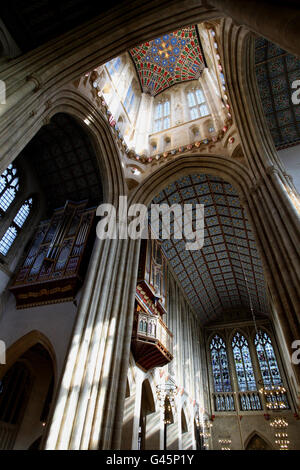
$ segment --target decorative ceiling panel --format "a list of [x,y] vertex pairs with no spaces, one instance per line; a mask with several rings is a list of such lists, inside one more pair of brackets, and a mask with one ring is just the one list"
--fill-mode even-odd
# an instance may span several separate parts
[[226,311],[239,308],[251,312],[251,303],[256,314],[267,314],[268,308],[264,279],[263,270],[252,231],[243,209],[240,204],[237,192],[230,184],[217,177],[197,174],[183,177],[166,187],[159,195],[154,198],[153,203],[158,204],[164,203],[171,205],[174,200],[183,204],[205,204],[205,236],[203,249],[195,251],[189,251],[185,249],[185,240],[173,239],[175,221],[171,219],[171,239],[162,240],[162,248],[186,294],[202,322],[206,323],[217,319]]
[[272,136],[276,147],[279,149],[300,143],[300,104],[293,104],[292,97],[293,90],[291,86],[294,81],[300,79],[300,59],[288,53],[275,44],[269,42],[263,38],[257,38],[255,45],[255,56],[257,81],[264,112]]
[[199,35],[195,26],[190,26],[178,30],[131,49],[130,53],[137,70],[142,90],[154,96],[173,85],[185,81],[193,80],[199,78],[205,66]]
[[44,192],[49,209],[53,209],[63,206],[67,199],[77,201],[88,199],[90,204],[97,205],[102,201],[102,190],[100,174],[96,155],[88,135],[85,132],[80,124],[73,118],[66,114],[59,113],[54,116],[48,125],[43,126],[22,152],[19,157],[25,154],[29,162],[30,162]]

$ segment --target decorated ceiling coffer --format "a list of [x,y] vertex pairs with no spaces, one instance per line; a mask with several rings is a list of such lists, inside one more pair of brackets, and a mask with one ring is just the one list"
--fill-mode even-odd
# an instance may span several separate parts
[[73,300],[83,281],[91,249],[95,231],[92,230],[95,214],[95,208],[86,209],[87,201],[77,202],[67,201],[64,207],[55,210],[50,220],[41,222],[35,234],[30,248],[22,265],[19,269],[12,284],[9,289],[15,294],[17,308],[22,308],[58,302]]
[[163,36],[135,47],[129,51],[137,71],[141,86],[143,92],[149,93],[153,96],[157,95],[171,86],[186,81],[199,79],[206,65],[198,32],[196,26],[189,26],[164,35]]
[[166,297],[167,289],[167,262],[163,255],[159,241],[151,239],[142,241],[141,248],[135,306],[134,321],[132,336],[132,353],[138,365],[146,371],[155,367],[160,367],[170,362],[173,358],[173,335],[167,327],[163,320],[163,315],[167,314],[166,309],[167,301]]

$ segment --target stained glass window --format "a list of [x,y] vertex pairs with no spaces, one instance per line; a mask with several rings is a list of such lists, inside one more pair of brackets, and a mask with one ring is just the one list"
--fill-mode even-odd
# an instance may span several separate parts
[[14,219],[14,223],[20,228],[22,227],[28,216],[30,212],[30,210],[32,206],[32,198],[26,200],[24,204],[21,206],[16,215]]
[[234,401],[233,394],[216,394],[214,398],[215,411],[234,411],[235,409],[235,405]]
[[255,338],[255,345],[256,349],[262,377],[265,386],[282,385],[282,381],[274,351],[271,340],[267,333],[261,330],[260,329]]
[[154,119],[154,128],[153,132],[157,132],[161,131],[170,127],[170,102],[167,100],[168,101],[160,102],[156,105]]
[[209,111],[205,98],[203,91],[199,88],[191,90],[190,90],[187,95],[189,110],[190,108],[190,116],[192,120],[201,117],[203,117],[210,114]]
[[0,253],[5,256],[6,256],[17,236],[20,230],[24,224],[26,220],[29,215],[32,205],[33,200],[30,198],[25,201],[18,211],[13,220],[10,227],[6,231],[0,241]]
[[17,173],[17,170],[13,164],[10,164],[6,170],[2,174],[0,178],[0,214],[4,214],[13,201],[19,189],[19,181]]
[[222,338],[217,335],[215,335],[211,341],[210,346],[212,366],[213,377],[214,381],[214,388],[215,392],[228,392],[232,391],[230,377],[227,355],[225,344]]
[[0,253],[5,256],[8,252],[14,241],[17,236],[17,231],[15,227],[11,226],[6,230],[6,231],[4,235],[0,241]]
[[238,332],[237,332],[233,339],[232,344],[233,353],[235,365],[238,384],[240,391],[249,391],[256,390],[257,388],[249,349],[248,342],[244,336]]
[[253,411],[260,410],[263,408],[262,407],[258,393],[246,393],[240,395],[240,402],[241,410],[244,411]]

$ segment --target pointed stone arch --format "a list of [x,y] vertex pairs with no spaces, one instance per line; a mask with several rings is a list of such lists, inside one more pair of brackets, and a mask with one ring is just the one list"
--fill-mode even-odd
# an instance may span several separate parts
[[231,184],[237,191],[242,202],[247,206],[247,200],[251,201],[251,175],[247,168],[239,162],[230,159],[221,155],[202,155],[200,159],[198,155],[180,155],[174,160],[170,160],[162,166],[151,173],[131,195],[132,202],[141,202],[148,205],[152,201],[153,197],[159,193],[166,186],[182,176],[194,173],[205,173],[220,177]]
[[50,342],[47,337],[38,331],[34,330],[25,335],[9,347],[7,354],[7,362],[1,373],[2,392],[0,398],[0,449],[28,449],[32,442],[44,434],[54,401],[54,393],[57,377],[55,353]]
[[126,388],[126,393],[125,398],[129,398],[130,396],[130,388],[128,379],[127,377]]
[[148,414],[156,411],[156,406],[155,402],[152,388],[148,378],[147,378],[143,381],[142,388],[142,401],[141,406],[144,407],[146,414]]
[[53,365],[55,377],[57,381],[57,364],[56,355],[53,347],[50,341],[44,334],[37,330],[33,330],[20,338],[11,345],[8,348],[6,352],[6,364],[0,367],[0,381],[9,369],[24,353],[37,344],[42,345],[48,353],[51,358]]
[[151,440],[152,428],[152,421],[151,416],[155,416],[156,406],[150,381],[147,377],[142,383],[141,394],[140,420],[139,423],[139,449],[143,450],[145,449],[149,449],[149,436]]
[[184,401],[181,410],[180,422],[181,428],[181,446],[183,450],[190,450],[193,448],[194,442],[194,418],[191,412],[191,408],[188,405],[187,401]]
[[248,437],[245,442],[244,446],[245,450],[274,450],[273,447],[269,441],[257,431],[253,431]]
[[187,419],[184,409],[184,407],[182,407],[181,412],[181,429],[183,435],[185,433],[188,432],[188,428]]
[[44,108],[39,117],[25,134],[21,135],[17,145],[12,146],[7,154],[5,159],[1,163],[1,171],[5,169],[9,163],[13,161],[36,135],[43,126],[48,124],[55,115],[60,113],[64,113],[74,118],[80,125],[89,137],[96,154],[103,187],[103,198],[105,202],[113,202],[118,201],[119,194],[125,194],[127,191],[124,174],[119,155],[119,151],[113,136],[109,125],[97,108],[89,99],[70,85],[69,87],[63,88],[50,100],[44,102]]
[[48,122],[56,114],[62,112],[70,115],[76,119],[90,137],[98,159],[99,168],[103,185],[103,197],[105,202],[117,203],[119,194],[126,194],[127,190],[124,176],[124,172],[120,161],[119,151],[109,125],[103,116],[87,97],[80,93],[71,88],[62,89],[53,100],[50,107],[43,117],[43,122]]

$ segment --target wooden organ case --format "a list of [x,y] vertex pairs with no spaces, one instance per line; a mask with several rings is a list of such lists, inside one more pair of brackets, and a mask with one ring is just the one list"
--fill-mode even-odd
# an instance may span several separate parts
[[87,201],[82,201],[78,203],[67,201],[64,207],[55,210],[50,220],[41,222],[36,232],[30,248],[9,289],[15,295],[17,308],[22,308],[73,300],[78,290],[82,284],[84,275],[91,251],[95,230],[93,230],[95,214],[95,209],[86,209]]
[[166,313],[167,297],[166,299],[167,265],[166,260],[162,253],[161,247],[159,241],[151,239],[146,240],[142,240],[139,264],[138,281],[136,291],[134,322],[131,345],[131,349],[136,362],[142,369],[146,371],[155,367],[160,367],[170,362],[173,358],[173,336],[163,321],[163,317]]

